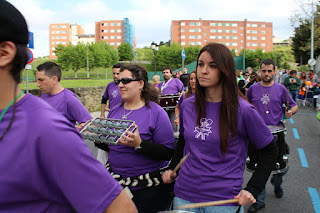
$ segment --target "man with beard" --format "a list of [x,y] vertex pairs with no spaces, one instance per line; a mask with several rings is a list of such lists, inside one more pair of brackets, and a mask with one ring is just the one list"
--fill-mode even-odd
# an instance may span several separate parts
[[[254,105],[257,110],[262,118],[268,126],[278,126],[280,130],[284,128],[284,127],[281,121],[283,117],[283,110],[282,106],[283,104],[287,105],[289,97],[289,104],[285,113],[285,117],[288,119],[297,112],[298,108],[292,97],[288,95],[287,89],[282,85],[278,83],[273,80],[273,76],[275,75],[275,62],[271,59],[264,59],[260,65],[261,79],[263,80],[255,84],[250,87],[247,92],[247,97],[249,102]],[[276,141],[278,145],[279,149],[279,153],[277,158],[277,162],[281,168],[286,166],[283,159],[283,155],[287,154],[287,146],[285,142],[284,135],[284,131],[277,133]],[[283,181],[282,178],[287,172],[289,170],[285,169],[282,173],[273,174],[271,179],[271,183],[274,187],[274,192],[277,198],[281,198],[283,195],[283,190],[281,185]],[[261,209],[265,207],[266,190],[264,189],[260,194],[258,198],[256,203],[250,206],[248,210],[249,213],[254,213]],[[256,156],[252,156],[252,152],[250,150],[250,142],[248,154],[250,159],[250,163],[247,166],[248,169],[255,169],[251,167],[255,164],[254,160],[258,157]]]
[[[160,83],[155,87],[160,91],[160,95],[172,95],[176,94],[180,95],[182,91],[183,93],[184,91],[184,86],[182,82],[177,78],[173,78],[172,75],[172,71],[169,67],[165,67],[162,72],[164,80],[164,82]],[[175,118],[174,107],[173,110],[171,110],[167,111],[169,117],[174,131],[176,131],[176,126],[174,123]]]
[[110,109],[114,106],[120,104],[121,100],[121,98],[118,87],[118,78],[121,66],[121,64],[119,63],[112,66],[114,67],[112,69],[113,73],[113,79],[114,81],[109,83],[102,98],[101,103],[101,116],[99,117],[105,118],[106,104],[108,99],[109,101],[109,109]]

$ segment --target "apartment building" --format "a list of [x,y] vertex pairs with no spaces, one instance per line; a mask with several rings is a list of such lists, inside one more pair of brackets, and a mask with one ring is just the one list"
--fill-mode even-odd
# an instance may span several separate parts
[[114,46],[116,48],[123,43],[130,43],[133,48],[134,46],[134,27],[131,23],[128,18],[124,18],[123,20],[106,20],[98,22],[95,22],[95,41],[97,42],[101,40],[103,40],[107,42],[110,46]]
[[73,44],[77,44],[79,42],[79,38],[76,36],[79,35],[84,34],[84,30],[81,26],[77,24],[61,23],[57,23],[55,24],[50,24],[49,29],[49,38],[50,44],[49,55],[49,59],[51,60],[56,58],[55,53],[53,52],[58,44],[67,45],[71,43]]
[[216,42],[225,44],[230,50],[234,49],[237,55],[244,49],[255,49],[259,48],[268,51],[273,51],[272,32],[272,22],[263,22],[249,21],[246,19],[243,21],[232,21],[204,20],[200,19],[198,20],[176,20],[172,21],[171,30],[171,43],[175,42],[181,44],[182,46],[197,45],[203,46],[210,42]]

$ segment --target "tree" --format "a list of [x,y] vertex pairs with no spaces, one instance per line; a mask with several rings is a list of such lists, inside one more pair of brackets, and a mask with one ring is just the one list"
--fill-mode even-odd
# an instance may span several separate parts
[[120,61],[130,61],[134,59],[134,54],[131,44],[127,43],[122,43],[118,48],[118,52],[120,57]]

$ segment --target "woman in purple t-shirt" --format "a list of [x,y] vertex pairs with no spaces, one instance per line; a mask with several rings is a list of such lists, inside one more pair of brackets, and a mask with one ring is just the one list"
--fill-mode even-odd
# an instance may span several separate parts
[[[167,165],[173,154],[174,144],[174,136],[170,121],[165,111],[156,103],[158,99],[158,90],[148,82],[148,75],[144,68],[137,65],[122,66],[119,74],[118,85],[120,94],[122,99],[122,103],[110,109],[108,118],[129,120],[134,121],[137,128],[134,133],[128,132],[128,137],[124,136],[120,139],[118,145],[108,145],[108,163],[106,167],[114,177],[124,187],[128,187],[133,195],[133,200],[137,207],[139,213],[149,213],[163,211],[169,206],[170,194],[172,191],[172,186],[163,183],[160,173]],[[102,148],[100,143],[98,147]]]
[[192,71],[188,77],[188,91],[181,96],[179,101],[175,109],[175,118],[174,122],[178,127],[179,125],[179,118],[180,106],[184,100],[194,96],[196,85],[196,71]]
[[[173,158],[169,166],[170,170],[166,171],[162,178],[165,183],[169,183],[177,176],[172,170],[184,155],[191,153],[179,170],[179,177],[176,181],[174,189],[174,209],[181,205],[195,203],[231,199],[238,199],[237,203],[198,208],[186,209],[195,212],[243,212],[242,205],[248,205],[256,202],[255,199],[264,188],[275,162],[277,147],[273,140],[273,136],[253,106],[244,99],[237,86],[235,71],[235,64],[230,50],[224,45],[217,43],[210,43],[202,48],[198,56],[196,73],[197,79],[195,97],[186,99],[180,107],[180,134]],[[242,190],[244,172],[249,140],[253,142],[257,148],[261,150],[261,165],[252,176],[246,187]]]

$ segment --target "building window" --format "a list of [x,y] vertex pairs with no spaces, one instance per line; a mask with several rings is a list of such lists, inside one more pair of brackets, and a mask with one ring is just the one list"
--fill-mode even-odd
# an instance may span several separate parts
[[185,32],[185,29],[181,29],[181,32]]
[[181,26],[185,26],[185,22],[181,22]]
[[65,40],[64,42],[60,42],[63,44],[67,44],[67,42]]
[[222,26],[222,23],[218,23],[218,26]]
[[261,46],[265,47],[267,45],[264,43],[262,43]]
[[254,46],[255,47],[259,45],[256,43],[248,43],[248,46]]
[[189,29],[189,32],[201,32],[201,29]]
[[115,37],[118,39],[119,39],[123,38],[120,36]]
[[210,29],[210,32],[217,32],[217,30],[215,29]]
[[115,39],[115,36],[111,36],[110,39]]
[[108,36],[102,36],[102,39],[108,39]]
[[116,30],[112,29],[111,28],[110,33],[114,33],[115,31]]
[[181,45],[185,45],[185,42],[181,42]]
[[52,39],[56,39],[56,37],[54,36],[52,36]]
[[230,45],[234,46],[238,46],[238,43],[233,43]]
[[120,33],[123,31],[120,29],[118,29],[117,32]]
[[238,31],[237,30],[233,30],[230,32],[234,33],[238,33]]
[[210,23],[210,26],[216,26],[216,23]]
[[232,36],[231,39],[236,40],[239,38],[236,36]]
[[181,39],[185,39],[185,35],[181,35]]
[[221,39],[222,39],[222,36],[219,36],[216,38]]
[[223,31],[219,29],[218,32],[218,33],[222,33]]
[[236,23],[232,23],[231,26],[236,27],[239,25]]
[[108,26],[108,23],[102,23],[102,26]]
[[118,42],[117,44],[118,46],[121,45],[121,42]]
[[259,32],[256,30],[247,30],[247,33],[257,34]]
[[52,42],[53,45],[57,44],[55,43],[57,42]]
[[116,26],[121,26],[121,23],[117,23]]
[[261,37],[261,40],[265,40],[265,37]]
[[112,42],[112,43],[109,44],[112,46],[114,46],[116,44]]
[[189,39],[201,39],[201,35],[191,35],[190,34]]
[[258,27],[258,25],[256,24],[247,24],[247,27]]
[[230,36],[225,36],[225,39],[230,39]]
[[201,26],[201,23],[199,22],[191,22],[190,21],[189,26]]
[[108,30],[102,30],[103,33],[108,33]]
[[247,36],[247,39],[250,40],[257,40],[257,37],[255,36]]
[[216,36],[210,36],[210,39],[216,39]]
[[265,27],[265,24],[261,24],[261,27]]
[[230,43],[228,42],[224,44],[227,46],[230,46]]
[[261,33],[264,34],[265,34],[265,30],[262,30]]
[[116,23],[111,23],[110,26],[115,26]]
[[60,37],[63,39],[67,39],[67,37],[65,36]]

